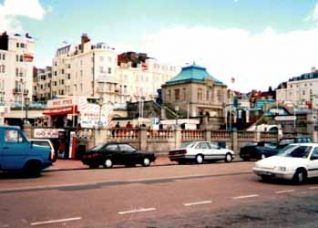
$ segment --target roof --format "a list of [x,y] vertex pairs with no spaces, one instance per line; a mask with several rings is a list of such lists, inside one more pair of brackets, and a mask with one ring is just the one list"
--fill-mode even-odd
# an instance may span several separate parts
[[215,83],[218,84],[223,85],[223,83],[209,74],[206,69],[206,68],[193,64],[192,65],[184,67],[182,67],[182,69],[180,73],[168,81],[166,84],[170,85],[173,84],[180,84],[186,82],[202,82],[206,80],[211,80]]

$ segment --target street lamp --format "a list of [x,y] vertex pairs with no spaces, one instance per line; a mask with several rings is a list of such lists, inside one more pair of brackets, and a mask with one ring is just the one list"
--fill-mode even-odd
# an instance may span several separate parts
[[24,122],[25,124],[29,123],[28,120],[28,108],[30,104],[30,98],[29,97],[25,97],[24,99],[25,107],[25,118]]
[[99,110],[99,114],[98,127],[101,127],[102,126],[101,119],[101,114],[102,108],[104,101],[103,95],[102,97],[101,95],[98,99]]
[[176,116],[175,114],[176,118],[176,130],[178,127],[178,118],[179,106],[175,106]]

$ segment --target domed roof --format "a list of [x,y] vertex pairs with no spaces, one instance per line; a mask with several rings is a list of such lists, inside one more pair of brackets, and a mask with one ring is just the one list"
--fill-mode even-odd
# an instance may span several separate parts
[[174,84],[178,84],[191,81],[190,82],[194,81],[198,82],[202,82],[206,80],[211,80],[215,83],[218,84],[223,85],[223,83],[212,76],[207,72],[206,68],[193,64],[192,65],[184,67],[182,67],[182,69],[180,73],[171,79],[166,83],[169,85]]

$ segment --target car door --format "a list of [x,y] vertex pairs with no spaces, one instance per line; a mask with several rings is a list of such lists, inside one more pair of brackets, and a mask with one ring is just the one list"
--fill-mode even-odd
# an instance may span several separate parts
[[136,153],[136,149],[131,146],[127,144],[119,144],[119,148],[122,158],[122,163],[120,164],[135,164],[140,163],[141,157],[140,159],[141,155],[142,154]]
[[224,154],[220,151],[218,146],[215,144],[214,144],[207,142],[202,142],[202,144],[201,146],[205,152],[204,153],[206,154],[205,158],[209,160],[217,160],[222,159],[224,158]]
[[3,143],[0,148],[2,156],[2,169],[9,170],[18,170],[23,168],[25,163],[26,158],[30,155],[31,145],[21,133],[18,129],[4,129],[4,134],[0,137],[4,137],[1,140]]
[[122,162],[122,156],[118,146],[118,144],[107,144],[102,150],[102,154],[104,161],[107,158],[111,158],[114,164],[121,164]]
[[318,146],[314,148],[310,157],[308,168],[308,175],[311,177],[317,177],[318,175]]

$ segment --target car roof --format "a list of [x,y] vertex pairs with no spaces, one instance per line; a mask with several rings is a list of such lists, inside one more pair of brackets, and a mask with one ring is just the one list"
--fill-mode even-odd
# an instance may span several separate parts
[[43,141],[50,142],[50,139],[38,139],[32,138],[28,140],[31,141]]
[[318,143],[293,143],[291,144],[290,145],[306,146],[318,146]]

